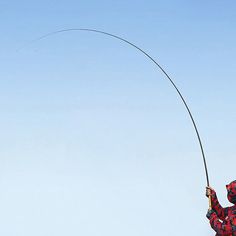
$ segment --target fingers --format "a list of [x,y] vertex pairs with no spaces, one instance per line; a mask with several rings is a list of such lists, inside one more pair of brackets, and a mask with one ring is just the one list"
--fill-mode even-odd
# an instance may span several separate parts
[[208,198],[211,194],[211,190],[207,189],[206,191],[206,195]]
[[207,186],[206,189],[207,191],[211,191],[213,194],[215,191],[212,187],[208,186]]
[[209,189],[207,189],[206,192],[209,196],[211,194],[211,190]]
[[212,196],[215,194],[215,190],[209,186],[207,186],[206,189],[206,195],[207,197]]
[[206,189],[210,189],[210,190],[214,191],[214,189],[212,187],[208,186],[207,185]]

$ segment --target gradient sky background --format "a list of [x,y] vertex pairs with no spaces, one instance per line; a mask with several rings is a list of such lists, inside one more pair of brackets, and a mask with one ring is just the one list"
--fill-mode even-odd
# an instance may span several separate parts
[[50,236],[55,235],[108,236],[187,235],[198,236],[214,235],[205,216],[208,204],[204,195],[206,182],[200,151],[192,125],[183,105],[175,91],[157,68],[141,54],[129,46],[102,35],[83,32],[72,32],[53,36],[17,51],[33,39],[52,31],[68,28],[94,28],[119,35],[138,45],[152,55],[170,74],[186,98],[196,119],[203,141],[208,162],[211,184],[217,191],[222,204],[227,206],[225,184],[235,179],[235,149],[236,115],[235,106],[236,46],[236,1],[203,1],[167,1],[74,1],[24,1],[0,1],[0,23],[1,27],[0,48],[1,71],[0,79],[0,236]]

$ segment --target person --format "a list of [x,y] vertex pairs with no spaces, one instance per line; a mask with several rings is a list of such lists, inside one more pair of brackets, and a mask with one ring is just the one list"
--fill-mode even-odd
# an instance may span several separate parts
[[229,201],[234,205],[229,207],[224,208],[221,206],[218,200],[216,193],[214,189],[210,187],[206,187],[206,195],[207,197],[211,196],[211,199],[212,209],[209,209],[207,213],[207,218],[209,219],[211,227],[215,230],[216,234],[216,236],[236,236],[236,180],[229,183],[231,184],[226,185],[227,193],[227,197]]

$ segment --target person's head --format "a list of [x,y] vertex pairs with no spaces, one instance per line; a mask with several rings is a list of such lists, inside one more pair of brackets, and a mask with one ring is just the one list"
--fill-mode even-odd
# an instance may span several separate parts
[[234,182],[233,180],[230,184],[226,185],[227,193],[228,191],[227,195],[228,199],[231,203],[236,204],[236,179]]

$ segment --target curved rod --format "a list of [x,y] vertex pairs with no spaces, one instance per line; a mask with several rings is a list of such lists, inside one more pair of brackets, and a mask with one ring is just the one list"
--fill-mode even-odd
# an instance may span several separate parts
[[125,39],[110,33],[94,29],[82,28],[72,28],[68,29],[65,29],[52,32],[44,35],[30,42],[30,44],[43,39],[50,36],[61,33],[71,31],[86,31],[91,32],[98,33],[109,36],[124,42],[128,44],[133,47],[139,51],[152,61],[164,74],[169,81],[175,89],[183,102],[185,107],[186,108],[191,120],[196,133],[200,148],[203,160],[206,178],[207,184],[208,187],[209,185],[209,179],[207,165],[203,147],[200,135],[195,121],[188,105],[187,104],[185,99],[176,85],[167,73],[150,55],[140,48],[134,44]]

